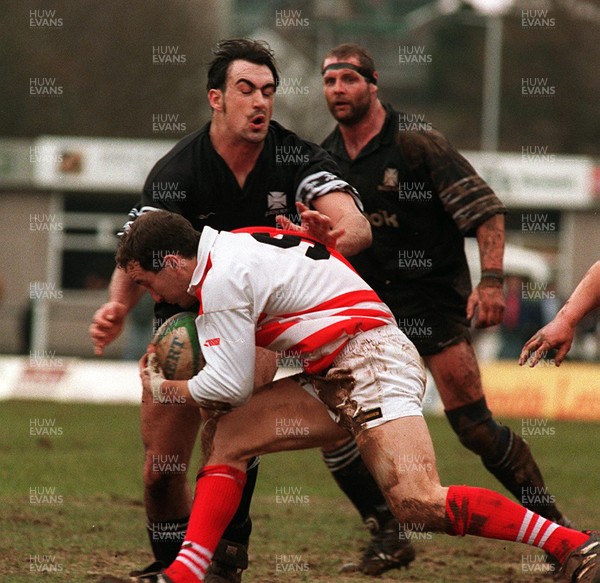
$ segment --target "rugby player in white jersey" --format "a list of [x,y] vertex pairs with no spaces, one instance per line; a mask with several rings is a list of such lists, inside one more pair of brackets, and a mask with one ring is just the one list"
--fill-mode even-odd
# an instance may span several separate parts
[[[179,215],[158,211],[141,216],[120,241],[116,262],[135,283],[147,289],[155,299],[190,306],[199,301],[197,330],[206,364],[195,377],[187,381],[165,380],[154,354],[145,355],[140,364],[144,390],[157,398],[175,394],[200,411],[204,421],[202,433],[204,464],[200,471],[187,534],[177,559],[163,572],[153,576],[153,581],[187,583],[202,581],[220,537],[236,510],[244,486],[247,462],[252,456],[282,450],[312,447],[353,434],[362,456],[399,521],[422,525],[425,530],[521,542],[542,548],[561,562],[560,576],[565,581],[600,583],[600,538],[594,533],[577,531],[555,523],[490,490],[465,486],[441,487],[431,440],[421,410],[426,375],[416,348],[399,329],[390,310],[334,249],[299,233],[260,227],[225,233],[205,226],[201,234]],[[278,351],[299,351],[304,361],[304,371],[252,394],[256,345]],[[298,419],[307,433],[301,436],[277,435],[277,421],[286,418]],[[152,258],[168,250],[159,266]]]

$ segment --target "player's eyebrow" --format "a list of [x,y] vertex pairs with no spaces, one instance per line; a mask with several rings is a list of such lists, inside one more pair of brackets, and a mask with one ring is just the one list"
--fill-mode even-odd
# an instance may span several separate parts
[[257,89],[257,88],[262,91],[265,89],[275,88],[275,83],[273,82],[268,83],[260,87],[257,87],[257,85],[251,81],[247,79],[243,78],[241,78],[236,81],[235,85],[239,85],[241,83],[245,83],[250,86],[251,89]]

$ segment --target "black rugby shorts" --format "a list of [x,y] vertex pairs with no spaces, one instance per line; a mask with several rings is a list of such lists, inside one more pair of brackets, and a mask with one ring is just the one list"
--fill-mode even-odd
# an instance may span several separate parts
[[433,355],[464,340],[471,342],[470,323],[466,316],[466,307],[469,290],[459,291],[448,284],[438,283],[405,282],[400,285],[383,285],[376,290],[382,300],[390,307],[400,328],[415,345],[422,357]]

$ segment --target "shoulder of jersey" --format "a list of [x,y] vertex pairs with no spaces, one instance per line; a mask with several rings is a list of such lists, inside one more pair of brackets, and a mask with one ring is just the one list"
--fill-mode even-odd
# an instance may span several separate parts
[[158,173],[169,163],[180,154],[188,147],[194,143],[202,133],[206,131],[206,126],[203,127],[188,135],[179,140],[163,157],[158,160],[149,173],[148,180],[149,180]]

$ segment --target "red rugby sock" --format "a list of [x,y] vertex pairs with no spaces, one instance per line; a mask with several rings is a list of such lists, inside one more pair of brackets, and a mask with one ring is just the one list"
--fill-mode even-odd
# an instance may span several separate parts
[[204,580],[204,576],[209,565],[215,549],[225,529],[233,517],[238,507],[246,479],[245,472],[226,465],[204,466],[198,476],[194,500],[186,536],[177,558],[164,573],[177,583],[197,583]]
[[562,563],[570,551],[584,543],[589,537],[583,533],[559,525],[550,521],[497,493],[488,489],[464,486],[451,486],[448,490],[446,505],[447,533],[453,535],[472,535],[495,539],[520,542],[539,547],[552,555]]

